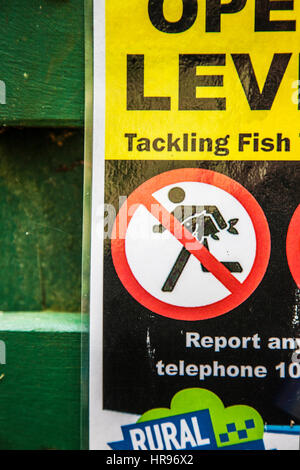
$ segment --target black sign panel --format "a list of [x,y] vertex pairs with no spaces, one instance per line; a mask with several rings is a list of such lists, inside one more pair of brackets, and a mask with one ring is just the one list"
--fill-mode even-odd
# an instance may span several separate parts
[[[257,410],[267,424],[287,424],[300,421],[300,366],[299,362],[300,336],[299,318],[300,292],[290,271],[286,254],[286,240],[289,224],[299,203],[299,162],[255,162],[137,161],[110,160],[106,162],[106,199],[104,256],[103,375],[104,409],[140,414],[152,408],[168,407],[171,399],[175,393],[183,389],[196,387],[205,388],[217,394],[227,407],[233,404],[243,404],[251,406]],[[271,253],[265,274],[251,295],[232,309],[218,316],[197,320],[174,319],[152,311],[134,298],[120,279],[112,258],[111,247],[114,236],[113,223],[121,205],[126,203],[126,198],[144,182],[168,170],[194,168],[212,171],[230,178],[241,185],[253,196],[265,215],[271,235]],[[209,250],[212,243],[223,244],[222,231],[226,232],[231,239],[239,240],[239,215],[233,212],[229,220],[225,218],[221,207],[214,203],[195,206],[189,202],[187,212],[182,217],[183,195],[178,188],[168,195],[177,205],[173,215],[194,237],[201,227],[201,235],[198,239]],[[190,253],[183,246],[171,264],[169,274],[161,288],[166,295],[175,290],[191,259]],[[244,265],[237,259],[220,259],[220,263],[234,276],[243,271]],[[155,267],[144,264],[143,269],[160,274],[166,253],[161,252],[161,262]],[[164,236],[164,226],[157,221],[153,225],[153,233]],[[205,273],[205,267],[199,263],[199,272]],[[250,234],[249,245],[244,246],[245,253],[250,247]]]

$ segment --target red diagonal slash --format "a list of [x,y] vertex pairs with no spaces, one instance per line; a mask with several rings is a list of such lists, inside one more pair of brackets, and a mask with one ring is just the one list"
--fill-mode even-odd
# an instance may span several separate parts
[[140,203],[144,205],[149,212],[184,246],[187,250],[201,262],[208,271],[212,274],[232,293],[236,291],[241,287],[241,283],[232,275],[228,269],[209,252],[205,246],[201,243],[168,211],[151,195],[144,195]]

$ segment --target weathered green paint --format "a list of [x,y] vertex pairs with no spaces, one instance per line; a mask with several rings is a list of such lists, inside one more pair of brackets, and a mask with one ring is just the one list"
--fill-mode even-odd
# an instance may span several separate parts
[[[87,341],[87,324],[82,324],[79,313],[51,313],[50,310],[60,312],[79,312],[81,308],[82,209],[84,142],[83,133],[84,99],[84,0],[17,0],[10,2],[0,0],[1,53],[0,74],[0,199],[0,311],[15,311],[16,313],[0,313],[0,340],[6,343],[7,363],[0,366],[0,373],[5,375],[0,382],[0,449],[79,449],[82,441],[80,434],[81,358],[82,341]],[[4,90],[6,104],[2,104]]]
[[84,105],[84,0],[16,0],[12,1],[0,0],[0,28],[1,32],[0,43],[1,58],[0,65],[0,80],[6,84],[6,104],[0,104],[0,125],[29,126],[79,126],[83,125]]
[[6,343],[6,365],[0,365],[0,373],[5,375],[0,382],[0,449],[6,450],[31,449],[60,449],[64,450],[80,448],[80,364],[81,334],[87,331],[87,321],[81,324],[80,315],[57,313],[48,314],[40,313],[10,313],[0,315],[0,339]]
[[25,333],[29,332],[48,333],[52,332],[59,333],[86,333],[88,330],[88,315],[83,316],[77,313],[51,312],[7,312],[0,314],[0,336],[2,332],[20,332]]
[[0,135],[0,245],[1,249],[0,270],[0,311],[37,311],[44,310],[80,312],[81,306],[81,263],[82,229],[83,161],[83,134],[81,130],[28,129],[8,129]]
[[[91,233],[92,193],[92,163],[93,157],[92,153],[93,131],[93,30],[92,26],[93,22],[93,0],[85,0],[85,169],[84,173],[83,222],[82,253],[82,284],[81,288],[82,296],[82,313],[89,314],[90,292],[90,277]],[[82,366],[81,383],[81,449],[85,450],[89,449],[89,334],[82,335],[81,350],[81,362]]]

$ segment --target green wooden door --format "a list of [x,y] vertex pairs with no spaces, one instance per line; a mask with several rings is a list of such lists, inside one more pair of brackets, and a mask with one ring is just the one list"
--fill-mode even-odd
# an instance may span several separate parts
[[0,364],[0,374],[4,374],[0,383],[0,449],[80,449],[80,361],[81,333],[84,329],[80,322],[81,294],[82,205],[84,158],[84,0],[58,1],[16,0],[12,2],[0,0],[0,50],[1,54],[0,69],[0,244],[1,250],[0,273],[0,313],[0,339],[6,345],[6,364]]

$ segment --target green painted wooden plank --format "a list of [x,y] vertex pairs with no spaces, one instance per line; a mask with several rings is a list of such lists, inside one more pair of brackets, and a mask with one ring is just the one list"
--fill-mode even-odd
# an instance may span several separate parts
[[62,333],[86,333],[88,330],[88,316],[77,313],[49,312],[6,312],[4,313],[0,313],[0,336],[2,332],[49,332]]
[[[0,69],[0,80],[6,85],[6,104],[0,104],[0,125],[33,126],[79,126],[83,125],[84,107],[84,0],[73,0],[69,1],[59,0],[20,0],[8,1],[0,0],[0,7],[0,50],[1,54]],[[1,99],[1,86],[0,88],[0,103]]]
[[[63,450],[80,449],[80,419],[81,409],[80,402],[81,386],[80,382],[81,376],[81,330],[86,331],[86,322],[81,329],[80,315],[36,312],[37,313],[8,313],[0,316],[0,340],[6,343],[6,365],[0,365],[0,374],[5,374],[0,383],[0,450],[55,449]],[[41,326],[43,331],[38,331]]]
[[72,312],[79,312],[81,308],[81,287],[83,168],[84,138],[81,129],[21,129],[8,128],[0,137],[0,245],[1,249],[0,268],[0,311],[35,311],[46,310]]

